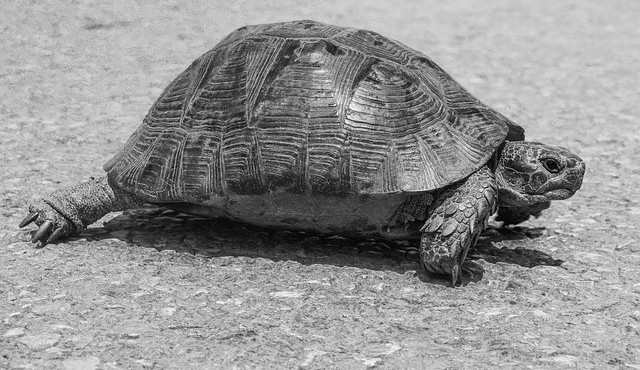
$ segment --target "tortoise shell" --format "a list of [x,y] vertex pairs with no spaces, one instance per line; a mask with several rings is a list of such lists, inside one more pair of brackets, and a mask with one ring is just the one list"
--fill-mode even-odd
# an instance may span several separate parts
[[231,194],[260,194],[276,191],[333,194],[369,194],[431,191],[465,178],[485,164],[504,140],[524,140],[523,130],[510,120],[478,101],[424,54],[370,31],[339,27],[311,21],[298,21],[243,27],[232,33],[211,50],[196,60],[167,87],[122,150],[104,166],[111,184],[150,202],[196,202]]

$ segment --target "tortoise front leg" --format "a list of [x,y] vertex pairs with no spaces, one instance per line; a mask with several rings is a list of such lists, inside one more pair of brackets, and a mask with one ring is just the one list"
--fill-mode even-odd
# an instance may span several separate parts
[[40,227],[30,241],[34,243],[41,241],[40,247],[69,235],[78,234],[91,224],[110,212],[123,210],[137,206],[142,205],[143,201],[131,194],[110,186],[106,177],[101,177],[97,179],[92,179],[67,188],[60,189],[52,193],[47,197],[40,199],[29,206],[29,215],[20,223],[19,227],[23,227],[34,221]]
[[479,235],[485,229],[489,217],[495,212],[496,204],[496,183],[493,173],[485,166],[461,182],[448,188],[436,197],[438,201],[434,204],[434,208],[422,229],[420,248],[421,261],[425,269],[429,272],[437,274],[451,274],[452,282],[454,287],[458,280],[461,266],[465,259],[468,252],[474,247]]

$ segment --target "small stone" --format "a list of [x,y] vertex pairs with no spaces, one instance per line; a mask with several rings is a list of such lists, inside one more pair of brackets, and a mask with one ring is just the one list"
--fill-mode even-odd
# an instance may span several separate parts
[[363,358],[361,359],[363,363],[366,367],[374,367],[382,361],[382,359],[377,357],[375,358]]
[[598,224],[598,221],[594,220],[596,219],[589,218],[585,218],[583,219],[579,219],[578,222],[584,224]]
[[63,350],[63,349],[57,346],[53,346],[43,351],[48,354],[52,357],[57,358],[61,357],[64,351]]
[[278,292],[270,293],[273,297],[284,298],[300,298],[304,295],[303,294],[302,292],[292,291],[282,291]]
[[238,306],[242,305],[242,302],[244,302],[240,299],[236,299],[230,298],[226,300],[220,300],[216,301],[216,304],[223,304],[221,305],[228,304],[232,304]]
[[67,325],[59,324],[58,324],[53,327],[56,331],[64,331],[66,330],[71,331],[76,330],[72,327]]
[[60,341],[61,335],[52,333],[45,333],[43,334],[39,334],[26,336],[20,339],[20,342],[24,344],[28,347],[33,350],[38,350],[45,349],[51,347],[55,345]]
[[532,313],[534,316],[544,318],[549,318],[550,316],[546,313],[541,310],[537,309],[535,310],[533,310]]
[[131,296],[134,298],[139,298],[145,295],[149,294],[149,292],[140,290],[141,291],[138,291],[131,293]]
[[200,289],[196,291],[193,295],[196,296],[204,294],[208,294],[209,292],[208,290],[203,288],[204,289]]
[[144,368],[152,368],[154,365],[154,363],[148,360],[143,359],[139,359],[134,362],[140,365]]
[[402,348],[398,343],[394,342],[390,342],[383,345],[375,345],[369,348],[366,352],[367,355],[371,357],[382,357],[390,355],[396,352]]
[[313,362],[316,357],[326,354],[326,352],[325,351],[315,350],[311,350],[307,355],[305,359],[301,364],[300,362],[299,368],[303,369],[310,366]]
[[444,337],[438,337],[434,339],[434,342],[438,344],[447,344],[449,341],[449,339]]
[[542,358],[540,359],[543,361],[554,362],[558,364],[562,365],[562,367],[571,367],[575,366],[578,362],[578,358],[576,356],[568,355],[559,355],[557,356],[550,356]]
[[11,329],[6,332],[5,331],[4,337],[9,337],[20,336],[24,334],[25,329],[20,327],[21,328],[15,328]]
[[166,307],[160,310],[160,315],[163,316],[170,316],[174,315],[177,309],[176,307]]
[[93,356],[88,356],[86,357],[74,358],[70,358],[62,361],[62,365],[65,370],[90,370],[97,369],[100,364],[100,358]]
[[15,320],[15,321],[19,320],[19,317],[23,315],[22,314],[21,312],[14,312],[12,313],[11,313],[3,320],[5,324],[9,324],[10,322]]
[[489,317],[504,315],[505,311],[506,310],[502,307],[496,307],[498,308],[493,308],[488,310],[483,313],[484,316]]

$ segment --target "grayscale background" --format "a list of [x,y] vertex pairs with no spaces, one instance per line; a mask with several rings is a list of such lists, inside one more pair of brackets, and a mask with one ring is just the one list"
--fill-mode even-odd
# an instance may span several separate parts
[[[0,332],[0,368],[23,369],[301,368],[305,369],[490,368],[640,368],[640,206],[640,80],[640,2],[634,1],[362,1],[85,1],[4,1],[0,10]],[[477,97],[525,127],[528,139],[568,147],[588,163],[582,190],[509,233],[495,232],[484,237],[470,264],[477,274],[458,289],[423,274],[411,245],[398,246],[254,229],[245,226],[190,218],[152,208],[107,216],[80,237],[36,250],[29,241],[33,228],[17,229],[31,198],[102,173],[102,165],[123,145],[166,85],[181,71],[230,32],[245,24],[307,19],[373,30],[426,53]]]

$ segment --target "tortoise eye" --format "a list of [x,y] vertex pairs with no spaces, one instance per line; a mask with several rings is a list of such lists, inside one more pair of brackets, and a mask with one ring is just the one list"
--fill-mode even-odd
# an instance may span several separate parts
[[562,169],[562,167],[560,163],[556,160],[552,158],[542,159],[542,163],[545,169],[551,173],[559,173]]

